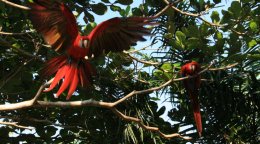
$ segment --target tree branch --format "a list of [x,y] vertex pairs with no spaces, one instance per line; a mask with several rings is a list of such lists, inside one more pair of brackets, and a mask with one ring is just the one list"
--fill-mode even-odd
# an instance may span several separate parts
[[43,60],[39,57],[35,55],[31,54],[30,53],[23,50],[12,45],[8,42],[1,38],[0,39],[0,44],[4,46],[10,47],[10,48],[14,49],[20,53],[26,56],[34,58],[39,60],[41,61]]
[[0,85],[0,89],[2,89],[8,81],[12,79],[16,74],[18,74],[23,67],[33,60],[34,59],[31,59],[25,62],[19,67],[15,70],[16,71],[10,74],[12,75],[9,74],[7,78],[3,78],[2,80],[2,84]]
[[226,66],[218,68],[209,68],[209,71],[215,71],[228,69],[234,67],[238,65],[240,63],[233,63],[235,64],[230,64]]
[[39,97],[44,89],[52,82],[50,81],[46,83],[40,86],[40,87],[33,99],[21,102],[10,104],[4,104],[0,105],[0,111],[7,111],[20,109],[32,107],[36,102],[36,101]]
[[[130,58],[138,62],[149,65],[159,65],[160,63],[159,62],[147,61],[139,59],[131,55],[126,53]],[[124,53],[125,53],[125,52],[124,51]]]
[[30,8],[25,6],[20,5],[10,2],[6,0],[1,0],[2,2],[8,5],[19,8],[25,10],[30,10]]
[[127,51],[124,50],[123,52],[126,54],[130,54],[135,53],[142,50],[146,50],[147,48],[152,46],[157,43],[159,42],[157,41],[149,45],[137,50]]
[[153,18],[157,18],[163,14],[166,10],[172,6],[169,2],[166,7],[165,7],[155,15],[151,17]]
[[136,123],[142,128],[146,130],[159,133],[161,137],[162,136],[164,138],[168,139],[176,137],[179,137],[186,140],[190,140],[193,138],[188,137],[184,137],[177,133],[171,134],[165,134],[160,131],[158,127],[154,127],[148,126],[142,123],[143,122],[139,119],[134,117],[127,116],[122,113],[115,108],[111,108],[112,112],[116,114],[119,117],[125,121],[131,121]]
[[[201,14],[195,14],[182,11],[171,4],[168,0],[164,0],[164,1],[167,5],[171,5],[172,8],[176,11],[184,15],[195,17],[212,26],[220,27],[224,27],[228,26],[228,24],[222,25],[215,23],[210,22],[201,17]],[[241,33],[243,32],[239,32],[232,28],[230,30],[235,33],[239,35],[246,35],[247,33],[248,32]]]
[[29,121],[39,123],[44,123],[49,125],[56,126],[64,128],[81,128],[80,126],[76,126],[64,125],[58,124],[51,121],[47,119],[38,119],[30,117],[26,117],[12,116],[0,116],[0,118],[9,119],[19,121]]
[[25,32],[17,33],[13,33],[0,31],[0,35],[24,35],[28,33],[30,32]]
[[36,128],[32,127],[29,127],[16,124],[19,122],[6,122],[0,121],[1,126],[2,125],[6,125],[13,126],[19,128],[28,129],[32,130]]
[[4,104],[0,105],[0,111],[7,111],[21,109],[31,107],[75,107],[90,106],[108,108],[112,108],[121,103],[127,99],[135,95],[143,94],[148,93],[159,90],[167,86],[173,82],[180,81],[187,79],[190,79],[196,77],[201,74],[207,71],[214,63],[213,61],[211,64],[201,71],[196,75],[192,76],[188,76],[180,78],[175,79],[171,79],[164,83],[159,86],[150,88],[148,89],[138,91],[134,90],[122,98],[114,102],[106,102],[91,100],[78,101],[68,102],[60,102],[62,101],[55,102],[37,101],[43,90],[51,83],[53,79],[42,85],[41,86],[36,94],[33,99],[27,101],[11,104]]
[[52,81],[52,80],[49,81],[41,86],[36,94],[33,99],[27,101],[11,104],[6,104],[0,105],[0,111],[5,111],[16,110],[24,108],[35,107],[78,107],[89,106],[100,107],[110,109],[118,116],[124,120],[131,121],[135,122],[136,123],[141,127],[145,129],[150,131],[154,131],[158,133],[164,138],[168,138],[179,137],[183,139],[187,140],[191,139],[188,137],[184,137],[177,133],[167,135],[161,132],[158,127],[153,127],[147,126],[142,123],[140,119],[133,117],[127,116],[118,111],[115,107],[117,105],[131,97],[135,95],[141,94],[148,93],[159,90],[173,82],[195,77],[202,73],[206,71],[212,66],[214,62],[212,62],[209,66],[200,72],[199,71],[198,75],[190,76],[176,79],[172,79],[168,81],[157,87],[154,87],[149,89],[138,91],[133,91],[124,97],[120,99],[115,102],[104,102],[91,100],[79,101],[68,102],[64,102],[58,101],[60,102],[55,102],[37,101],[37,100],[43,91]]
[[172,5],[171,4],[168,0],[164,0],[164,1],[167,5],[171,5],[172,9],[173,9],[178,12],[184,15],[195,17],[199,19],[212,26],[223,27],[226,25],[221,25],[214,23],[212,23],[206,20],[201,17],[201,14],[195,14],[182,11],[174,6]]

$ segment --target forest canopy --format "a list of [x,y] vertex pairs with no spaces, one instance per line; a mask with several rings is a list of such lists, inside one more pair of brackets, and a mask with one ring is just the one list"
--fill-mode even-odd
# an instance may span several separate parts
[[[66,100],[67,91],[62,93],[58,99],[54,97],[58,87],[49,92],[43,92],[49,85],[52,77],[42,78],[40,72],[48,59],[61,55],[48,45],[41,34],[36,29],[29,17],[30,5],[34,0],[0,0],[0,113],[0,138],[2,143],[16,143],[20,142],[33,143],[146,143],[260,143],[260,119],[259,115],[260,107],[260,32],[259,28],[260,20],[260,2],[256,0],[237,0],[233,1],[219,0],[146,0],[138,2],[131,0],[100,0],[96,1],[82,0],[59,0],[69,7],[77,21],[78,29],[82,35],[88,35],[98,24],[97,19],[108,20],[108,14],[123,17],[151,17],[156,24],[144,27],[151,30],[151,35],[145,37],[146,42],[139,42],[128,50],[120,52],[108,52],[97,57],[88,59],[96,74],[91,76],[91,84],[85,88],[78,85],[70,100]],[[201,83],[198,93],[201,117],[203,129],[201,137],[199,137],[193,115],[191,101],[183,83],[186,80],[191,80],[199,75]],[[181,66],[194,60],[200,64],[201,69],[196,75],[183,77],[181,73]]]

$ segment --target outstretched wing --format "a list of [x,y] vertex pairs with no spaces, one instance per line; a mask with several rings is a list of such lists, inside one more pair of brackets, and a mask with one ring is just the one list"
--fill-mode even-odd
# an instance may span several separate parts
[[53,50],[60,51],[65,49],[72,44],[72,43],[76,38],[78,34],[78,31],[75,17],[66,5],[62,3],[52,0],[34,0],[34,3],[31,3],[30,6],[31,9],[29,13],[29,16],[36,30],[42,34],[46,43],[52,46]]
[[152,18],[144,17],[118,18],[116,17],[103,22],[96,27],[92,31],[88,36],[89,40],[89,48],[88,56],[90,56],[94,55],[95,57],[103,53],[103,52],[107,53],[110,51],[115,52],[119,51],[128,50],[129,49],[131,45],[135,45],[137,41],[144,41],[146,40],[142,37],[145,35],[150,35],[150,33],[151,29],[143,26],[148,25],[155,25],[158,23],[154,23]]

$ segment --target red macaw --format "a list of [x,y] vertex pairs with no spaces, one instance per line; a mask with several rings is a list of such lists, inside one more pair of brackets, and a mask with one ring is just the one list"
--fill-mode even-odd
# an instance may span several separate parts
[[95,74],[95,73],[88,60],[85,59],[86,56],[91,57],[96,57],[104,53],[108,53],[109,51],[116,52],[130,49],[130,45],[135,45],[137,41],[144,41],[143,35],[150,35],[150,29],[143,26],[148,25],[155,25],[151,17],[143,17],[113,18],[103,22],[97,26],[86,36],[81,36],[78,30],[75,17],[65,4],[54,0],[34,0],[34,3],[30,3],[30,8],[29,17],[33,25],[39,33],[41,33],[46,43],[52,46],[55,51],[64,53],[63,55],[53,58],[46,63],[42,71],[42,77],[49,77],[54,74],[56,74],[50,86],[46,91],[52,90],[62,78],[64,80],[55,96],[57,97],[69,87],[67,99],[70,99],[78,84],[84,87],[90,84],[90,77]]
[[[200,108],[198,100],[198,95],[201,82],[201,77],[199,74],[198,76],[190,79],[186,79],[182,82],[184,82],[184,86],[190,97],[193,108],[193,112],[196,125],[199,136],[201,136],[202,130],[202,124],[201,119]],[[183,77],[188,76],[193,76],[197,74],[201,71],[201,67],[200,66],[197,62],[193,61],[191,62],[186,64],[181,67],[181,73]]]

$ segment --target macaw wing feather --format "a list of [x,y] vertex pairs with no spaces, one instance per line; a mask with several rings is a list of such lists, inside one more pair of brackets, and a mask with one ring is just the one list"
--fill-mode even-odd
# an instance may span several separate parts
[[143,26],[148,25],[157,25],[157,23],[154,23],[152,18],[144,17],[118,18],[116,17],[103,22],[93,29],[91,33],[89,34],[90,44],[90,50],[88,54],[90,56],[95,55],[93,56],[97,56],[103,53],[103,52],[107,53],[111,51],[114,52],[120,51],[127,50],[129,49],[131,45],[135,45],[137,41],[142,41],[146,40],[142,37],[149,34],[150,36],[151,29]]
[[29,17],[36,30],[40,33],[41,33],[46,43],[52,46],[53,49],[60,52],[61,51],[67,49],[67,47],[71,45],[72,43],[76,38],[78,34],[78,31],[75,17],[74,16],[66,5],[62,3],[56,1],[48,0],[34,0],[34,3],[31,3],[30,6],[31,9],[29,13]]

